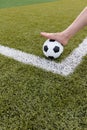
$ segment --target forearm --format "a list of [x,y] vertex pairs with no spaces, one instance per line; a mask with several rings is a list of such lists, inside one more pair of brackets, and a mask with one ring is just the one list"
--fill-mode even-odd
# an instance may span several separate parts
[[87,25],[87,6],[80,14],[73,22],[65,31],[66,31],[66,35],[70,38],[73,36],[84,27]]

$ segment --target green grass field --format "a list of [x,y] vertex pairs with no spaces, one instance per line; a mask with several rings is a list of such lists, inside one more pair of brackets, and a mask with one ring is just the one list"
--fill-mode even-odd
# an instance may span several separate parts
[[[51,73],[35,67],[18,62],[10,58],[0,55],[0,130],[87,130],[87,56],[84,57],[82,62],[76,69],[74,73],[66,77]],[[1,9],[0,10],[0,44],[30,53],[41,57],[45,57],[42,52],[42,47],[43,43],[46,39],[40,36],[41,31],[53,32],[60,31],[66,28],[76,17],[87,4],[86,0],[83,1],[79,0],[58,0],[51,2],[44,0],[44,3],[39,3],[38,5],[39,0],[36,1],[32,0],[32,4],[33,2],[37,3],[29,5],[28,0],[23,0],[20,2],[13,0],[13,3],[9,0],[10,6],[3,0],[0,5]],[[72,51],[74,49],[79,45],[87,35],[87,27],[78,33],[70,40],[68,45],[65,47],[64,52],[60,58],[54,61],[59,62],[69,55]],[[20,6],[14,7],[19,4],[17,2],[22,5],[28,4],[25,6]],[[7,8],[1,8],[5,6]]]
[[0,0],[0,8],[6,8],[10,7],[14,6],[12,7],[25,5],[34,4],[41,3],[54,1],[56,0],[20,0],[22,1],[18,0]]

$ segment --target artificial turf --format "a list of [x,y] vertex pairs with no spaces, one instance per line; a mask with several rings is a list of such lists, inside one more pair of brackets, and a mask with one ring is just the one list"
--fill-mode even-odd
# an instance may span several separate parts
[[11,7],[20,6],[32,4],[42,3],[47,2],[56,1],[54,0],[0,0],[0,8],[6,8]]
[[[87,130],[87,56],[84,57],[82,62],[76,69],[74,73],[67,77],[60,76],[34,67],[29,65],[25,65],[14,60],[0,55],[0,130]],[[79,0],[59,0],[55,2],[50,2],[41,4],[37,4],[20,7],[17,7],[0,9],[0,44],[24,51],[25,52],[31,53],[35,55],[39,55],[40,57],[44,57],[42,50],[42,46],[45,39],[40,36],[40,32],[43,31],[53,32],[60,31],[66,28],[70,24],[86,5],[86,0],[83,1]],[[62,60],[70,54],[73,49],[77,47],[82,40],[86,37],[87,27],[81,31],[72,39],[70,40],[68,45],[65,47],[64,52],[60,58],[55,61],[58,62]]]

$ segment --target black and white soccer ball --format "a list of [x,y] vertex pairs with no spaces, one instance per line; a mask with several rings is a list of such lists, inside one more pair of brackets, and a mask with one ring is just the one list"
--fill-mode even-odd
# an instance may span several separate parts
[[54,59],[59,57],[62,53],[64,49],[63,45],[60,43],[52,39],[49,39],[45,41],[43,45],[43,52],[45,56],[51,59]]

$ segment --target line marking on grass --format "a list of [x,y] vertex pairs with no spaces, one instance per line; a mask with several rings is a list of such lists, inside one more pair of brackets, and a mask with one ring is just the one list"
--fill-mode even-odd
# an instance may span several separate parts
[[39,58],[41,57],[37,56],[23,52],[12,48],[7,47],[0,45],[0,54],[1,54],[8,57],[12,58],[17,61],[21,62],[25,64],[33,65],[34,66],[45,70],[48,71],[58,74],[65,76],[67,76],[72,73],[73,73],[76,67],[81,63],[82,59],[87,53],[87,38],[85,39],[84,39],[82,43],[75,49],[73,51],[70,55],[61,62],[59,63],[53,62],[55,61],[50,61],[44,58]]

